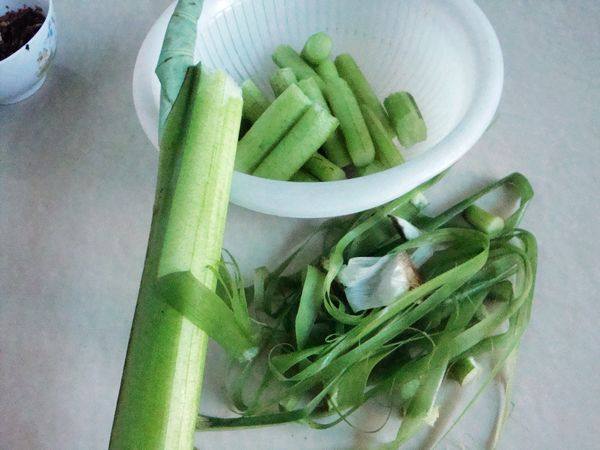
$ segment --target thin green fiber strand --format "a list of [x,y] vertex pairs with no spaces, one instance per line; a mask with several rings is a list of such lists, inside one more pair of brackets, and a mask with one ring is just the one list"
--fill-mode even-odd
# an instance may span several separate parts
[[197,23],[201,13],[204,0],[179,0],[168,24],[161,51],[155,71],[161,85],[160,107],[159,114],[159,136],[163,135],[165,123],[183,83],[188,68],[193,65],[197,30]]
[[428,218],[422,223],[418,223],[417,226],[426,231],[433,230],[445,225],[454,218],[461,214],[483,196],[503,186],[508,186],[514,188],[519,197],[519,208],[505,220],[505,232],[512,230],[520,223],[528,205],[529,201],[533,198],[534,192],[532,187],[526,177],[519,173],[514,173],[496,182],[491,184],[477,193],[462,201],[452,207],[434,218]]

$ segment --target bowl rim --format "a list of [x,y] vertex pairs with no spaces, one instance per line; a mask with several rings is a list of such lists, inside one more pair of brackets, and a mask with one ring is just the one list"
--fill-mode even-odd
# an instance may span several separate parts
[[[45,19],[40,27],[29,40],[22,45],[19,49],[10,55],[6,58],[0,61],[0,67],[5,63],[10,61],[14,57],[20,53],[26,51],[26,46],[28,45],[41,33],[42,29],[46,26],[50,19],[53,14],[53,0],[48,0],[48,8]],[[32,5],[35,6],[40,6],[38,5]]]
[[[455,10],[463,23],[479,62],[479,81],[471,102],[460,121],[446,136],[425,151],[401,165],[381,172],[358,178],[329,182],[296,183],[288,181],[270,180],[234,171],[231,200],[235,204],[258,212],[285,217],[308,218],[320,218],[338,216],[363,211],[390,201],[405,193],[449,168],[468,152],[484,133],[494,118],[502,95],[504,76],[504,62],[499,40],[490,22],[474,0],[444,0],[443,5]],[[292,199],[287,207],[275,206],[265,198],[267,192],[277,192],[281,189],[285,190],[290,199],[306,197],[307,193],[319,197],[339,197],[340,187],[349,192],[369,192],[373,195],[361,195],[362,199],[356,201],[352,207],[333,207],[315,206],[314,211],[299,213]],[[166,16],[170,16],[176,2],[172,2],[153,25],[146,36],[138,54],[133,75],[133,92],[135,108],[142,127],[153,145],[157,148],[157,132],[148,126],[148,114],[144,110],[143,93],[137,81],[144,77],[141,71],[143,53],[151,37]],[[386,185],[385,195],[375,187]],[[248,192],[255,193],[249,197]]]

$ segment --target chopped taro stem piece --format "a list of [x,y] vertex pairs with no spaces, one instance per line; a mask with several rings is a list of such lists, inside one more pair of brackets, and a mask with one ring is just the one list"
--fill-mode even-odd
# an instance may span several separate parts
[[376,94],[365,76],[352,56],[348,54],[341,54],[336,58],[335,63],[340,76],[347,81],[359,102],[369,107],[376,115],[384,127],[390,138],[394,138],[396,134],[392,126],[390,119]]
[[277,180],[289,180],[319,149],[339,124],[338,120],[317,104],[313,104],[264,160],[253,173],[256,176]]
[[383,163],[377,160],[376,160],[366,166],[357,169],[357,172],[360,177],[365,176],[377,173],[386,170],[387,168]]
[[394,127],[399,140],[402,145],[407,148],[419,142],[427,140],[427,130],[425,122],[419,109],[412,95],[407,92],[397,92],[387,97],[384,102],[387,111],[390,119]]
[[353,163],[357,167],[367,166],[375,160],[375,151],[373,143],[366,124],[361,112],[360,107],[354,95],[347,82],[341,78],[333,79],[327,81],[324,93],[333,113],[338,119],[340,123],[340,127],[344,135],[347,148]]
[[311,104],[310,100],[304,95],[298,86],[292,85],[273,102],[238,143],[235,165],[236,170],[246,173],[250,173],[258,166],[274,147],[286,134],[304,113]]
[[282,68],[288,67],[293,70],[298,80],[314,77],[322,89],[323,85],[323,81],[311,66],[305,61],[302,58],[293,48],[288,45],[279,45],[276,49],[272,56],[272,58],[276,65]]
[[[351,160],[345,145],[344,137],[340,129],[337,129],[328,139],[323,146],[323,150],[327,158],[339,167],[345,167],[351,164]],[[320,105],[329,112],[331,112],[323,93],[316,80],[312,77],[297,82],[300,88],[310,100]]]
[[319,32],[309,37],[301,53],[302,57],[310,64],[316,66],[324,60],[328,59],[331,53],[332,47],[332,41],[329,35],[323,32]]
[[463,214],[465,219],[473,226],[477,229],[491,235],[497,234],[504,229],[504,220],[500,217],[492,214],[478,206],[473,204],[466,209]]
[[476,378],[480,370],[479,366],[473,357],[469,357],[462,359],[460,359],[453,363],[450,369],[448,374],[450,378],[456,381],[461,385],[465,385],[469,383]]
[[282,94],[287,88],[293,84],[297,83],[298,80],[293,70],[288,67],[277,69],[273,74],[270,79],[270,83],[276,98],[277,97]]
[[315,153],[307,162],[304,166],[304,169],[316,177],[321,181],[337,181],[346,179],[345,171],[323,156],[317,153]]
[[334,62],[329,59],[325,59],[318,64],[315,68],[315,70],[320,77],[325,81],[327,81],[331,79],[335,79],[341,77]]
[[372,109],[364,104],[360,106],[362,113],[374,143],[376,155],[376,160],[383,164],[387,169],[404,163],[404,159],[399,150],[393,142],[382,123]]
[[297,172],[292,177],[289,181],[300,182],[319,182],[320,180],[305,170],[303,169],[302,169]]
[[271,103],[265,95],[255,83],[251,79],[247,79],[242,85],[243,109],[243,118],[252,123],[256,122],[263,113],[264,113]]

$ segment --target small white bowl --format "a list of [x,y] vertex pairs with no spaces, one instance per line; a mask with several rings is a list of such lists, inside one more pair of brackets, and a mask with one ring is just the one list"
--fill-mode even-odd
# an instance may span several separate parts
[[41,27],[31,39],[22,47],[14,53],[0,62],[0,104],[12,104],[23,100],[34,94],[43,84],[56,51],[56,27],[52,0],[34,0],[28,1],[0,0],[0,16],[9,10],[15,10],[25,6],[39,6],[47,17]]
[[[260,212],[281,216],[308,218],[330,217],[352,213],[377,206],[396,198],[451,166],[471,148],[491,123],[501,96],[503,81],[503,58],[497,37],[487,18],[472,0],[231,0],[207,0],[199,25],[196,55],[206,66],[224,69],[239,82],[250,77],[268,90],[268,77],[275,68],[270,57],[276,46],[285,42],[300,50],[307,36],[322,30],[333,36],[334,54],[348,52],[353,54],[381,99],[395,91],[406,90],[414,94],[428,126],[428,140],[404,152],[406,164],[366,177],[327,183],[295,183],[268,180],[240,173],[234,174],[231,198],[233,203]],[[175,4],[166,10],[149,31],[138,54],[133,81],[134,102],[142,126],[152,143],[157,146],[157,124],[160,87],[154,72],[167,24]]]

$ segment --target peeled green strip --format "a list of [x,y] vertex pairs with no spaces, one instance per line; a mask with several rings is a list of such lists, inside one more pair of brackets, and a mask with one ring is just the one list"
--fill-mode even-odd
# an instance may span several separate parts
[[[351,164],[351,160],[345,145],[344,138],[342,132],[338,129],[330,136],[323,146],[323,150],[327,158],[339,167],[345,167]],[[300,88],[310,100],[320,105],[329,112],[331,112],[323,93],[316,80],[312,77],[297,82]]]
[[301,169],[293,175],[290,181],[301,182],[317,182],[320,180],[305,170]]
[[323,288],[324,275],[320,270],[309,264],[307,271],[300,299],[298,312],[295,321],[295,329],[296,341],[298,349],[302,349],[306,346],[318,312],[323,301],[323,295],[322,286]]
[[370,164],[366,166],[357,169],[357,172],[360,177],[369,175],[383,171],[387,169],[387,167],[380,162],[376,160]]
[[197,30],[197,22],[202,10],[203,0],[179,0],[169,21],[155,72],[161,84],[159,119],[159,136],[162,136],[167,118],[179,93],[188,69],[193,64]]
[[245,173],[250,173],[256,168],[272,149],[292,127],[303,114],[312,102],[304,95],[298,86],[292,85],[281,95],[275,100],[239,142],[236,156],[235,169]]
[[383,164],[387,169],[404,163],[404,159],[399,150],[393,142],[384,126],[372,109],[364,104],[360,106],[362,113],[374,143],[376,155],[376,159]]
[[315,68],[315,70],[320,77],[325,81],[327,81],[331,79],[335,79],[340,77],[339,73],[334,62],[329,59],[325,59],[318,64]]
[[304,169],[316,177],[321,181],[337,181],[346,179],[345,173],[342,169],[320,154],[316,153],[310,158],[304,166]]
[[274,72],[270,79],[270,83],[276,98],[280,95],[290,86],[298,81],[292,69],[287,67],[285,68],[280,68]]
[[359,102],[368,106],[376,115],[384,127],[391,139],[396,134],[392,126],[390,119],[381,103],[367,79],[352,56],[348,54],[341,54],[335,59],[335,64],[340,76],[347,81]]
[[415,144],[427,139],[427,130],[426,125],[419,109],[412,95],[407,92],[398,92],[387,97],[384,102],[386,110],[393,125],[400,142],[405,147],[410,147]]
[[332,40],[325,32],[319,32],[309,37],[301,53],[302,57],[310,64],[314,66],[318,65],[321,62],[329,57],[332,49]]
[[252,123],[256,122],[269,106],[270,102],[263,92],[260,89],[251,79],[247,79],[242,85],[243,109],[243,117]]
[[253,173],[256,176],[278,180],[288,180],[313,156],[339,124],[338,120],[318,105],[312,105],[289,132],[264,160]]
[[293,70],[298,80],[314,77],[322,88],[323,82],[313,68],[305,62],[302,58],[293,48],[288,45],[280,45],[275,51],[272,56],[272,58],[276,65],[282,68],[288,67]]
[[214,276],[205,266],[219,260],[237,137],[241,116],[242,102],[240,92],[224,74],[200,74],[200,69],[195,67],[193,77],[184,83],[181,93],[167,120],[161,146],[157,192],[145,266],[132,328],[110,443],[110,449],[151,448],[188,449],[193,447],[193,437],[202,381],[207,338],[204,332],[167,305],[156,289],[156,280],[166,236],[176,224],[172,222],[173,197],[181,194],[182,179],[192,177],[199,187],[197,196],[187,206],[189,215],[194,216],[197,229],[194,253],[198,259],[194,265],[194,275],[208,288],[214,287]]
[[504,220],[500,217],[492,214],[476,205],[471,205],[463,213],[465,219],[477,229],[484,232],[492,235],[500,233],[504,228]]
[[375,155],[375,150],[372,140],[356,99],[347,82],[340,78],[328,80],[324,92],[331,109],[340,122],[340,126],[345,138],[347,148],[353,163],[357,167],[363,167],[373,162]]

